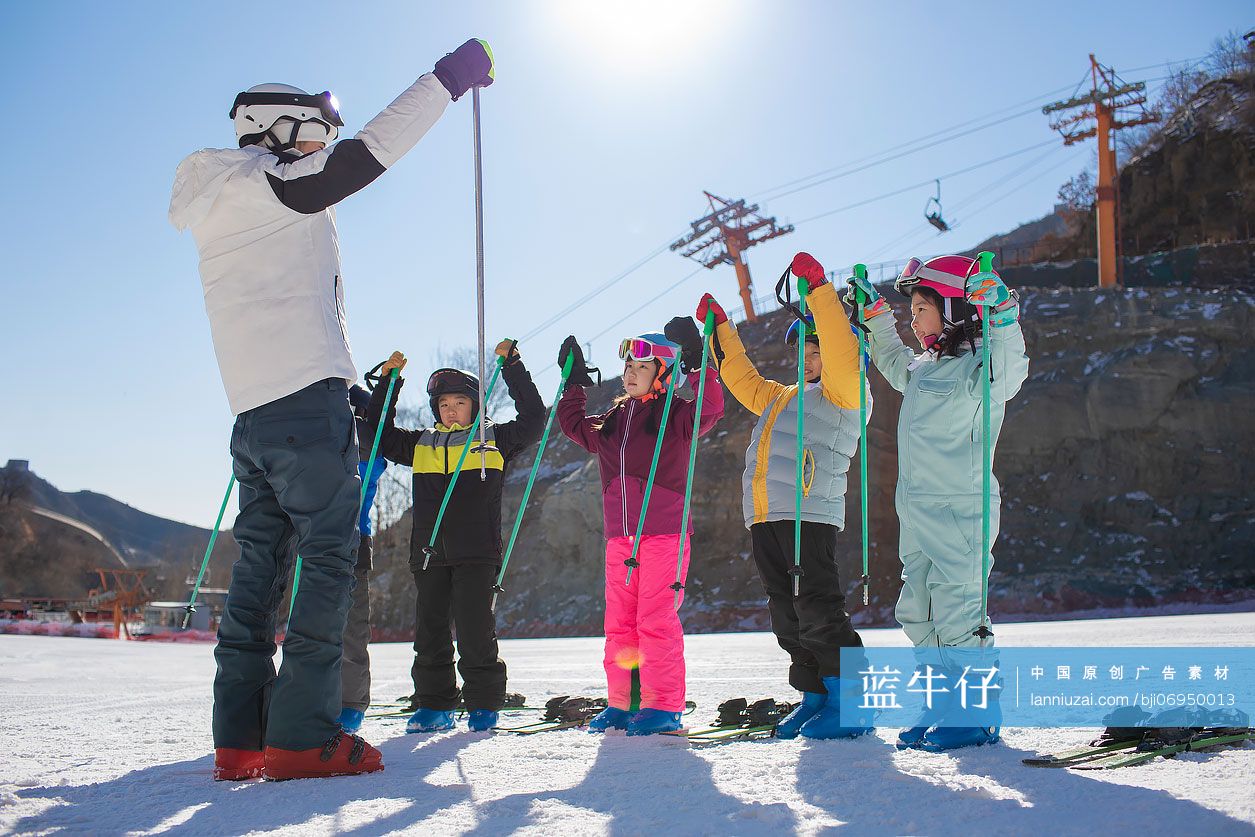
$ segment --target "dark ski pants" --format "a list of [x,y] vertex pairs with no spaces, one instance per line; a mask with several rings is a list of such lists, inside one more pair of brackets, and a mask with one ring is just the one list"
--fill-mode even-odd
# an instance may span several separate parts
[[[217,672],[214,684],[213,734],[216,747],[259,750],[267,745],[296,751],[321,746],[336,733],[341,705],[341,644],[349,603],[358,534],[357,525],[360,490],[354,425],[344,380],[329,379],[242,414],[236,420],[231,443],[234,473],[239,483],[240,510],[232,532],[242,551],[233,569],[215,652]],[[286,631],[283,659],[277,677],[273,661],[275,632],[293,553],[303,558],[299,589]]]
[[422,708],[444,710],[456,709],[459,694],[454,671],[454,646],[452,628],[456,628],[458,660],[457,669],[463,680],[462,696],[468,709],[498,710],[503,706],[507,676],[506,664],[499,657],[494,615],[491,609],[492,590],[499,567],[488,564],[457,564],[446,566],[431,565],[426,571],[412,566],[417,590],[415,656],[412,672],[417,705]]
[[841,676],[840,652],[843,647],[863,647],[862,640],[851,624],[839,578],[835,552],[838,529],[834,526],[803,521],[802,526],[800,593],[796,599],[793,595],[791,569],[794,564],[794,520],[755,523],[750,528],[754,558],[768,601],[771,624],[779,644],[791,657],[789,684],[801,692],[824,693],[822,678]]
[[369,573],[372,567],[373,542],[370,535],[362,535],[358,549],[351,603],[343,638],[342,675],[342,703],[344,707],[365,711],[370,703],[370,661],[368,649],[371,634],[369,584]]

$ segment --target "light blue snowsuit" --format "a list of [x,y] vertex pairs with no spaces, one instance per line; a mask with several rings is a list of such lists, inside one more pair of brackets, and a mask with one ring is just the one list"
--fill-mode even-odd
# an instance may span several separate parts
[[[895,616],[917,648],[971,647],[980,645],[974,633],[981,624],[982,558],[982,361],[979,341],[974,355],[968,346],[958,357],[918,356],[900,340],[891,312],[867,320],[872,360],[890,384],[904,395],[898,426],[898,473],[896,504],[900,520],[900,552],[903,584]],[[994,376],[991,386],[991,443],[996,446],[1006,402],[1016,394],[1027,377],[1028,363],[1022,330],[1017,320],[990,328],[990,351]],[[991,548],[998,535],[1000,500],[997,478],[991,482]]]

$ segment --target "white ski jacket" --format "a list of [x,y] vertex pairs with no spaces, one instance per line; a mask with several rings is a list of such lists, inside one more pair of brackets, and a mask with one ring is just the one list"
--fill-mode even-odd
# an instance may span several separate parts
[[191,154],[178,166],[168,216],[177,230],[191,229],[198,248],[205,303],[220,373],[234,415],[271,402],[326,378],[356,379],[345,321],[344,296],[334,212],[336,203],[367,185],[411,149],[441,116],[451,96],[433,74],[424,74],[356,135],[308,156],[278,155],[258,145],[235,149],[206,149]]

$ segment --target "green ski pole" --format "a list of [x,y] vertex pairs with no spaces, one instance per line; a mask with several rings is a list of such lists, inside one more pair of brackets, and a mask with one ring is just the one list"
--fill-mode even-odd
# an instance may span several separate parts
[[[795,486],[794,565],[789,571],[793,579],[793,594],[796,599],[800,592],[800,579],[803,574],[801,566],[801,516],[804,487],[804,393],[806,384],[804,363],[806,342],[805,337],[806,322],[803,318],[799,321],[798,350],[797,421],[796,482]],[[799,312],[804,317],[807,310],[808,281],[798,278]]]
[[633,571],[639,564],[637,558],[649,504],[670,410],[679,376],[678,357],[671,376],[658,429],[658,435],[644,492],[639,521],[630,556],[624,563],[628,568],[624,586],[629,586]]
[[[379,423],[374,436],[366,473],[362,481],[362,490],[359,499],[359,513],[364,504],[370,476],[380,443],[385,419],[388,411],[399,372],[398,368],[391,371],[388,387],[386,391]],[[303,562],[302,558],[298,554],[294,571],[292,592],[289,603],[289,615],[288,620],[290,621],[294,607],[295,598],[299,589],[299,583]]]
[[[988,582],[991,541],[991,490],[992,474],[991,427],[991,385],[992,375],[989,339],[989,310],[988,306],[981,316],[982,340],[982,446],[983,450],[982,491],[982,578],[981,623],[974,633],[979,638],[982,649],[993,634],[988,625]],[[991,273],[994,254],[988,251],[978,253],[980,273]]]
[[[868,428],[867,409],[867,398],[866,333],[864,329],[864,308],[865,298],[863,292],[856,287],[855,295],[858,313],[860,416],[860,469],[862,545],[862,568],[863,602],[864,606],[869,605],[869,508],[868,454],[867,433]],[[867,271],[865,264],[854,264],[854,275],[866,281]]]
[[427,570],[430,559],[437,553],[434,547],[442,521],[471,445],[471,441],[475,436],[480,427],[487,408],[487,402],[500,375],[505,359],[498,356],[494,371],[480,404],[477,416],[468,433],[466,441],[460,454],[439,508],[434,527],[427,546],[422,549],[424,557],[422,569]]
[[188,602],[185,608],[186,613],[182,625],[182,629],[186,630],[192,615],[195,611],[195,605],[204,575],[218,536],[224,514],[236,481],[234,473],[232,473],[217,516],[195,583]]
[[704,324],[703,343],[698,386],[696,396],[694,425],[690,448],[678,552],[675,581],[671,586],[674,592],[672,606],[678,610],[680,593],[684,588],[682,581],[684,547],[687,534],[691,503],[691,495],[695,470],[695,463],[698,447],[702,405],[703,404],[710,343],[715,327],[713,310],[708,310]]
[[525,489],[522,496],[521,502],[502,561],[502,565],[493,588],[493,595],[489,609],[494,613],[499,594],[505,592],[502,584],[520,528],[521,524],[551,430],[559,401],[564,391],[573,366],[574,352],[569,353],[561,371],[561,377],[554,400],[548,415],[545,427]]

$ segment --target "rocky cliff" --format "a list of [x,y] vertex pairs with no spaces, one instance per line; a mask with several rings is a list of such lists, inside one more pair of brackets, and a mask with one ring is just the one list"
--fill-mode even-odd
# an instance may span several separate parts
[[[1255,507],[1249,489],[1255,470],[1245,453],[1255,448],[1255,349],[1249,336],[1255,323],[1255,298],[1241,290],[1164,288],[1111,291],[1065,288],[1023,291],[1024,318],[1031,376],[1010,407],[995,464],[1004,495],[1003,534],[996,545],[990,607],[993,619],[1170,606],[1174,603],[1224,601],[1255,596]],[[497,611],[503,636],[594,634],[600,631],[603,577],[599,485],[594,461],[562,437],[550,440]],[[683,621],[692,632],[764,629],[768,620],[741,516],[740,478],[754,417],[729,398],[726,418],[700,443],[694,504],[695,536]],[[842,577],[848,581],[849,609],[860,624],[890,625],[898,589],[897,522],[893,504],[899,396],[873,371],[874,412],[869,433],[871,580],[869,606],[861,604],[858,482],[852,478],[848,501],[849,526],[839,539]],[[405,561],[408,517],[381,537],[375,585],[380,625],[403,635],[412,623],[412,584]],[[752,356],[766,375],[787,382],[796,368],[780,337],[786,322],[778,312],[740,330]],[[509,474],[504,520],[511,525],[531,461],[528,455]],[[620,388],[612,379],[595,392],[591,406],[606,405]]]

